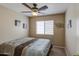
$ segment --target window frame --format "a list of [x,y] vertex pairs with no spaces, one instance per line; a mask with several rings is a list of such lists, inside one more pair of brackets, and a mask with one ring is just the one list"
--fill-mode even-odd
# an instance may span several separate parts
[[[44,33],[42,34],[38,34],[37,32],[37,28],[36,29],[36,34],[39,35],[54,35],[54,20],[40,20],[44,22]],[[53,32],[52,34],[46,34],[45,31],[46,31],[45,28],[45,21],[53,21],[53,30],[52,28]],[[36,21],[36,23],[39,22],[40,21]],[[37,24],[36,24],[36,28],[37,26]]]

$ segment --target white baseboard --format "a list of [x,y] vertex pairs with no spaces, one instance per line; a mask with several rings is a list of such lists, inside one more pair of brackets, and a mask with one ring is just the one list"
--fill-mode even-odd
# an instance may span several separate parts
[[54,45],[54,47],[61,48],[65,48],[65,47]]
[[68,52],[66,48],[65,47],[65,52],[68,57]]
[[71,56],[68,50],[66,49],[68,48],[65,48],[65,52],[67,56]]

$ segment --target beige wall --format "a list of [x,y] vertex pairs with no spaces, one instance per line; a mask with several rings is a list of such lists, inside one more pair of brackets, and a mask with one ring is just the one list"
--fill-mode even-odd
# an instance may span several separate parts
[[[30,17],[29,20],[29,29],[30,27],[29,32],[29,36],[36,37],[48,38],[52,41],[54,45],[61,46],[63,47],[65,42],[64,41],[64,27],[62,28],[56,26],[55,24],[60,24],[58,23],[64,24],[65,19],[64,14],[63,12],[62,14],[58,14],[46,16],[34,17]],[[41,35],[37,35],[36,32],[36,21],[38,21],[39,20],[54,20],[54,35],[44,35],[46,36]]]
[[77,34],[76,32],[77,39],[76,42],[77,46],[76,44],[77,49],[76,47],[76,53],[74,54],[79,55],[79,3],[77,4],[76,5],[76,15],[75,13],[77,21],[76,22],[77,26],[76,24],[77,29],[76,27],[77,31],[76,29]]
[[[65,37],[66,41],[65,39],[66,43],[66,49],[67,55],[79,55],[79,4],[71,4],[67,10],[66,13],[65,26],[65,30],[66,34],[65,32]],[[72,28],[68,28],[68,23],[71,18],[72,22]]]
[[[28,36],[28,18],[27,17],[17,13],[11,10],[0,5],[0,44],[6,41],[17,39],[25,36]],[[20,20],[21,20],[21,25],[17,27],[13,24],[16,24],[14,23],[15,19]],[[22,23],[25,22],[27,23],[27,29],[23,29],[22,27]]]

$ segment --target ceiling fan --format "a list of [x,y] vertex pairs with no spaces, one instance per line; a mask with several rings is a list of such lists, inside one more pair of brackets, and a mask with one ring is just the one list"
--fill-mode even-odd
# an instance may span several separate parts
[[43,11],[49,8],[48,7],[48,6],[45,5],[40,8],[38,8],[36,3],[33,3],[33,7],[31,7],[27,4],[26,3],[22,3],[22,6],[23,4],[26,8],[27,7],[32,11],[22,11],[22,13],[32,13],[33,16],[37,16],[38,13],[43,14],[45,14],[39,11]]

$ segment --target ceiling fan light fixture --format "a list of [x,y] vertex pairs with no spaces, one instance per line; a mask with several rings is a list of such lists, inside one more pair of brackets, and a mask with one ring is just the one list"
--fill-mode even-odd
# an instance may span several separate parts
[[37,16],[39,14],[36,12],[32,12],[33,17],[34,16]]
[[27,4],[26,3],[22,3],[22,5],[23,5],[31,10],[30,12],[22,12],[25,13],[32,13],[33,16],[36,16],[40,14],[40,13],[43,14],[43,13],[39,11],[44,11],[49,8],[48,7],[48,6],[45,5],[39,8],[38,8],[36,3],[33,3],[33,7],[31,7]]

